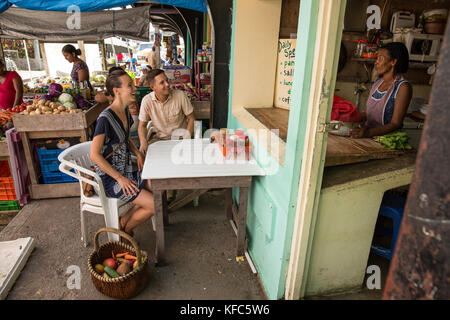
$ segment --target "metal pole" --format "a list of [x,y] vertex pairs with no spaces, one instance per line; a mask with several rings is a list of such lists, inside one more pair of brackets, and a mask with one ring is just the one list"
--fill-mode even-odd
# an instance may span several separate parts
[[448,76],[450,69],[450,24],[448,24],[441,49],[436,76],[431,92],[431,96],[416,162],[416,168],[404,212],[402,222],[386,284],[383,299],[416,299],[447,300],[450,296],[450,284],[449,280],[450,268],[449,260],[450,256],[450,174],[450,161],[448,156],[450,152],[450,110],[448,106],[448,90],[450,83]]

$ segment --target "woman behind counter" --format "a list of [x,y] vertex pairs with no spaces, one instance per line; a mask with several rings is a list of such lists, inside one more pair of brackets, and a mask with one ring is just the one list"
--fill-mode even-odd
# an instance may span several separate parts
[[92,93],[93,89],[89,80],[89,69],[86,63],[78,57],[81,53],[81,49],[77,49],[72,45],[68,44],[63,47],[62,52],[65,58],[68,62],[73,63],[73,67],[71,72],[71,76],[72,80],[77,82],[78,84],[83,83],[86,81]]
[[17,72],[13,71],[7,71],[4,63],[0,58],[0,109],[5,109],[12,108],[17,105],[20,105],[23,101],[23,84],[22,80],[20,76]]
[[407,49],[403,43],[397,42],[392,42],[381,47],[378,52],[378,56],[374,66],[379,78],[372,86],[366,106],[366,111],[363,116],[364,125],[357,129],[350,129],[350,135],[354,138],[364,138],[376,136],[381,136],[402,128],[405,115],[412,97],[412,88],[408,81],[404,79],[403,75],[408,71],[409,55]]

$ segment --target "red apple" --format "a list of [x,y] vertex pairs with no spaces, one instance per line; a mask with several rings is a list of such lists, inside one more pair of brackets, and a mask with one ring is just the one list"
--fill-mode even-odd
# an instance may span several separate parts
[[104,260],[103,265],[106,266],[111,267],[109,268],[115,269],[117,268],[117,264],[115,260],[112,258],[108,258]]

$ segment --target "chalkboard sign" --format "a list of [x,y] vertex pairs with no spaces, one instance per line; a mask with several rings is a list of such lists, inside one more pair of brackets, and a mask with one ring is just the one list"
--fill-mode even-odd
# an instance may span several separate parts
[[295,55],[296,39],[279,39],[278,46],[277,70],[276,73],[275,83],[274,106],[286,109],[289,109],[291,98],[292,85],[295,63]]

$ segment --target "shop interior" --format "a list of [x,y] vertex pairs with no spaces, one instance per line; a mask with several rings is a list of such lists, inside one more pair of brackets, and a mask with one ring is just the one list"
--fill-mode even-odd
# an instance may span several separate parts
[[[360,112],[365,112],[367,99],[372,85],[377,78],[374,67],[379,46],[394,41],[404,42],[409,52],[410,58],[408,71],[404,76],[413,86],[413,95],[401,131],[407,134],[412,150],[406,153],[415,154],[420,144],[420,140],[435,74],[438,69],[438,56],[445,29],[450,2],[442,1],[366,0],[347,0],[334,95],[352,105]],[[245,107],[249,113],[268,129],[278,129],[278,136],[286,144],[288,134],[289,106],[293,78],[295,55],[295,49],[300,2],[293,0],[283,0],[280,21],[277,66],[275,80],[275,90],[272,107]],[[397,166],[394,154],[380,156],[384,151],[371,152],[367,146],[359,145],[357,140],[348,138],[348,144],[344,145],[333,134],[328,134],[324,179],[321,190],[332,186],[326,178],[332,177],[343,182],[352,174],[356,176],[367,174],[363,170],[384,172],[390,165]],[[381,207],[391,204],[401,212],[399,216],[388,216],[381,213],[378,217],[375,230],[369,230],[373,235],[371,250],[367,266],[374,264],[382,266],[384,286],[401,218],[409,188],[409,184],[386,191]],[[382,158],[392,158],[392,162],[387,162],[378,168],[357,167],[350,173],[349,165]],[[368,22],[374,12],[367,12],[368,8],[374,5],[379,9],[380,25],[376,29],[368,30]],[[356,124],[349,122],[342,122],[343,127],[352,128]],[[358,159],[362,148],[365,154]],[[353,157],[344,157],[346,151]]]

